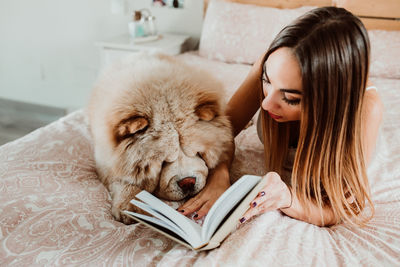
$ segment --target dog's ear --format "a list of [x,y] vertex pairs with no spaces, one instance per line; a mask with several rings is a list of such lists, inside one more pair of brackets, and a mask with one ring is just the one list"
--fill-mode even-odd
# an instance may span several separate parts
[[139,131],[140,131],[146,128],[149,124],[147,119],[143,117],[134,117],[122,121],[118,124],[115,130],[115,135],[117,139],[117,141],[120,141],[125,138],[133,135]]
[[211,121],[218,113],[219,107],[217,102],[206,102],[197,106],[195,110],[195,114],[202,120],[207,121]]

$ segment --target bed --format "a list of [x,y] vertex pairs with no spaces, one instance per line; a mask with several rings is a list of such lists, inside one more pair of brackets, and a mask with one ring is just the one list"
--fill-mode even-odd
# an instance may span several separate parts
[[[206,252],[196,252],[176,243],[140,224],[125,225],[114,220],[111,214],[111,201],[107,190],[97,178],[94,165],[92,141],[89,132],[86,111],[82,109],[66,116],[17,140],[0,147],[0,266],[51,266],[58,265],[91,266],[252,266],[260,265],[273,266],[400,266],[400,30],[400,10],[398,1],[387,0],[386,12],[376,13],[379,8],[370,5],[369,11],[364,8],[360,10],[349,1],[329,1],[325,0],[293,1],[247,1],[248,5],[241,3],[213,1],[208,3],[199,50],[177,56],[187,62],[207,69],[212,72],[224,83],[227,99],[242,82],[255,59],[267,46],[279,29],[296,17],[315,6],[328,5],[344,6],[362,17],[369,29],[372,47],[372,59],[370,78],[378,88],[385,107],[383,120],[374,157],[368,171],[376,213],[365,228],[356,228],[343,224],[328,228],[319,227],[290,218],[277,211],[261,215],[240,226],[216,249]],[[235,139],[237,149],[231,172],[233,182],[244,173],[263,175],[263,150],[253,123]]]

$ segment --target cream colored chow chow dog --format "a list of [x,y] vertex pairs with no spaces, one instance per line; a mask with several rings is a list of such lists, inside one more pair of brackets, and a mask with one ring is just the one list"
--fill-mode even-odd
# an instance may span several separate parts
[[94,146],[96,166],[99,177],[109,190],[112,198],[112,213],[116,219],[125,223],[132,223],[131,219],[123,214],[122,210],[141,211],[129,203],[141,190],[146,190],[165,200],[181,200],[188,196],[193,196],[205,186],[209,170],[215,167],[226,155],[231,148],[233,140],[229,120],[224,114],[222,85],[209,73],[186,64],[170,56],[141,54],[119,62],[103,72],[93,89],[88,111],[91,131],[94,142]]

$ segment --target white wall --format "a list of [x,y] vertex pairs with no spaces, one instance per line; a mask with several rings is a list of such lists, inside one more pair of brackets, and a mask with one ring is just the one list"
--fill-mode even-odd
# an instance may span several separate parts
[[201,32],[203,9],[203,0],[185,0],[185,9],[151,8],[151,0],[123,0],[126,4],[125,14],[113,14],[111,6],[113,0],[0,0],[0,98],[4,98],[32,103],[65,108],[72,110],[82,107],[87,103],[91,88],[97,76],[100,62],[99,49],[93,44],[97,41],[111,38],[115,36],[127,33],[127,24],[130,20],[129,10],[146,7],[150,8],[157,21],[158,29],[162,32],[169,32],[189,34],[198,40]]

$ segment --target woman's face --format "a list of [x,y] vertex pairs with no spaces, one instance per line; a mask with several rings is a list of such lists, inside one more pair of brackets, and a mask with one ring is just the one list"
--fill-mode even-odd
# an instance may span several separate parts
[[265,97],[262,102],[262,108],[267,111],[272,118],[278,122],[284,122],[300,120],[300,108],[302,96],[302,80],[300,67],[298,62],[291,49],[286,47],[278,49],[270,54],[264,66],[264,70],[262,78],[263,84],[263,93]]

